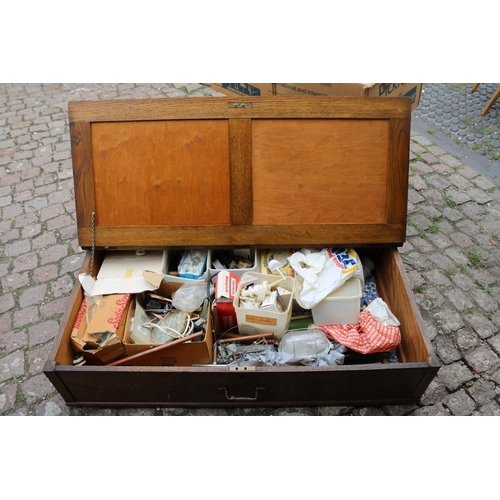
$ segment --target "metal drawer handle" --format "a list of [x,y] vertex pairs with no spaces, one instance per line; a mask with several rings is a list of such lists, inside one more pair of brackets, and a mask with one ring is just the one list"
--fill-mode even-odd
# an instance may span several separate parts
[[263,391],[266,389],[263,387],[256,387],[255,392],[255,397],[245,397],[229,396],[227,388],[223,387],[218,389],[221,391],[225,391],[226,399],[232,401],[256,401],[257,399],[258,394],[256,393],[260,390]]

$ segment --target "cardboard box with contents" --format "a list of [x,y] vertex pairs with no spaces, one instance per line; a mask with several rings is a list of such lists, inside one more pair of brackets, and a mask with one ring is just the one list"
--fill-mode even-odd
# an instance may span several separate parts
[[127,353],[122,341],[125,333],[127,315],[131,300],[130,294],[113,294],[101,297],[94,307],[91,303],[93,299],[84,297],[71,334],[71,342],[75,353],[80,354],[91,364],[106,364]]
[[[124,334],[123,343],[128,356],[132,356],[150,351],[151,353],[141,358],[141,363],[145,365],[154,366],[189,366],[195,364],[211,364],[212,360],[213,338],[212,324],[210,306],[207,311],[207,320],[204,333],[201,337],[184,343],[172,343],[172,346],[158,352],[154,349],[159,344],[147,343],[136,343],[133,339],[133,332],[139,330],[147,318],[144,309],[141,304],[141,296],[139,293],[132,302],[127,321],[127,327]],[[160,296],[170,298],[184,283],[163,282],[160,287],[155,293]],[[140,335],[135,336],[136,340]]]
[[[212,88],[227,95],[252,95],[299,96],[342,96],[365,97],[409,97],[412,101],[412,111],[419,105],[422,88],[422,83],[274,83],[272,84],[212,84]],[[243,86],[251,86],[252,88],[259,89],[259,93],[248,93],[233,91],[233,89],[246,88]]]

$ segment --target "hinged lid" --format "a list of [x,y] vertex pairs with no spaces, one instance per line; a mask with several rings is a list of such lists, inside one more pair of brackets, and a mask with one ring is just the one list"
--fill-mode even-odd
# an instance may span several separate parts
[[213,98],[156,99],[69,102],[69,110],[79,243],[83,248],[92,246],[92,212],[95,216],[95,243],[97,247],[137,248],[143,247],[298,246],[336,245],[400,245],[405,241],[407,206],[410,126],[410,98],[295,98],[291,97]]

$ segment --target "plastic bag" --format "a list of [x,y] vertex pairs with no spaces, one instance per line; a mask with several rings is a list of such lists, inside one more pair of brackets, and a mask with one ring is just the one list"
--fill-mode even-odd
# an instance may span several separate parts
[[191,283],[185,283],[173,294],[172,301],[172,306],[176,309],[188,312],[192,312],[198,309],[202,305],[205,298],[209,297],[212,292],[211,291],[207,282],[203,281]]
[[324,249],[317,251],[306,249],[290,255],[289,261],[296,274],[295,299],[303,309],[310,309],[315,306],[328,295],[342,285],[349,278],[356,277],[361,280],[362,287],[364,287],[364,279],[362,263],[356,251],[352,249]]
[[360,323],[353,325],[315,325],[316,328],[324,332],[328,338],[353,350],[362,354],[367,354],[379,352],[386,352],[394,350],[401,342],[400,324],[387,305],[382,299],[378,298],[371,303],[360,315]]
[[396,317],[391,311],[388,306],[381,298],[377,298],[368,305],[365,310],[370,311],[376,321],[386,326],[399,326],[400,324],[399,320]]

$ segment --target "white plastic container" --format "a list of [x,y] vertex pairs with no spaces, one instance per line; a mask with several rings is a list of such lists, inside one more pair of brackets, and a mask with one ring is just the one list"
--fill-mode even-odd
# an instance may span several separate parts
[[[196,280],[196,279],[187,277],[183,277],[179,276],[178,271],[178,265],[184,253],[184,250],[164,250],[164,263],[163,276],[165,282],[184,283],[191,283]],[[207,268],[205,264],[202,275],[197,279],[207,281],[209,278],[209,273]]]
[[335,290],[315,306],[311,310],[314,324],[336,324],[340,325],[355,324],[359,323],[360,309],[360,301],[362,293],[361,281],[357,278],[349,278],[342,286]]
[[[279,276],[269,275],[261,273],[248,272],[243,275],[241,280],[233,302],[234,308],[236,312],[238,327],[240,333],[255,333],[255,330],[265,333],[272,332],[278,340],[290,326],[295,282],[293,278],[287,276],[284,280]],[[282,298],[286,307],[285,312],[280,312],[258,309],[251,309],[240,306],[240,295],[245,286],[252,281],[259,283],[266,281],[272,285],[279,280],[279,287],[291,292]]]
[[[241,256],[248,259],[252,262],[252,266],[248,268],[234,269],[227,269],[232,273],[236,275],[241,276],[247,272],[256,271],[257,267],[257,254],[256,250],[252,249],[234,249],[234,254],[237,256]],[[222,250],[217,250],[209,249],[208,254],[208,269],[212,278],[215,275],[221,270],[216,267],[216,262],[219,255]]]

